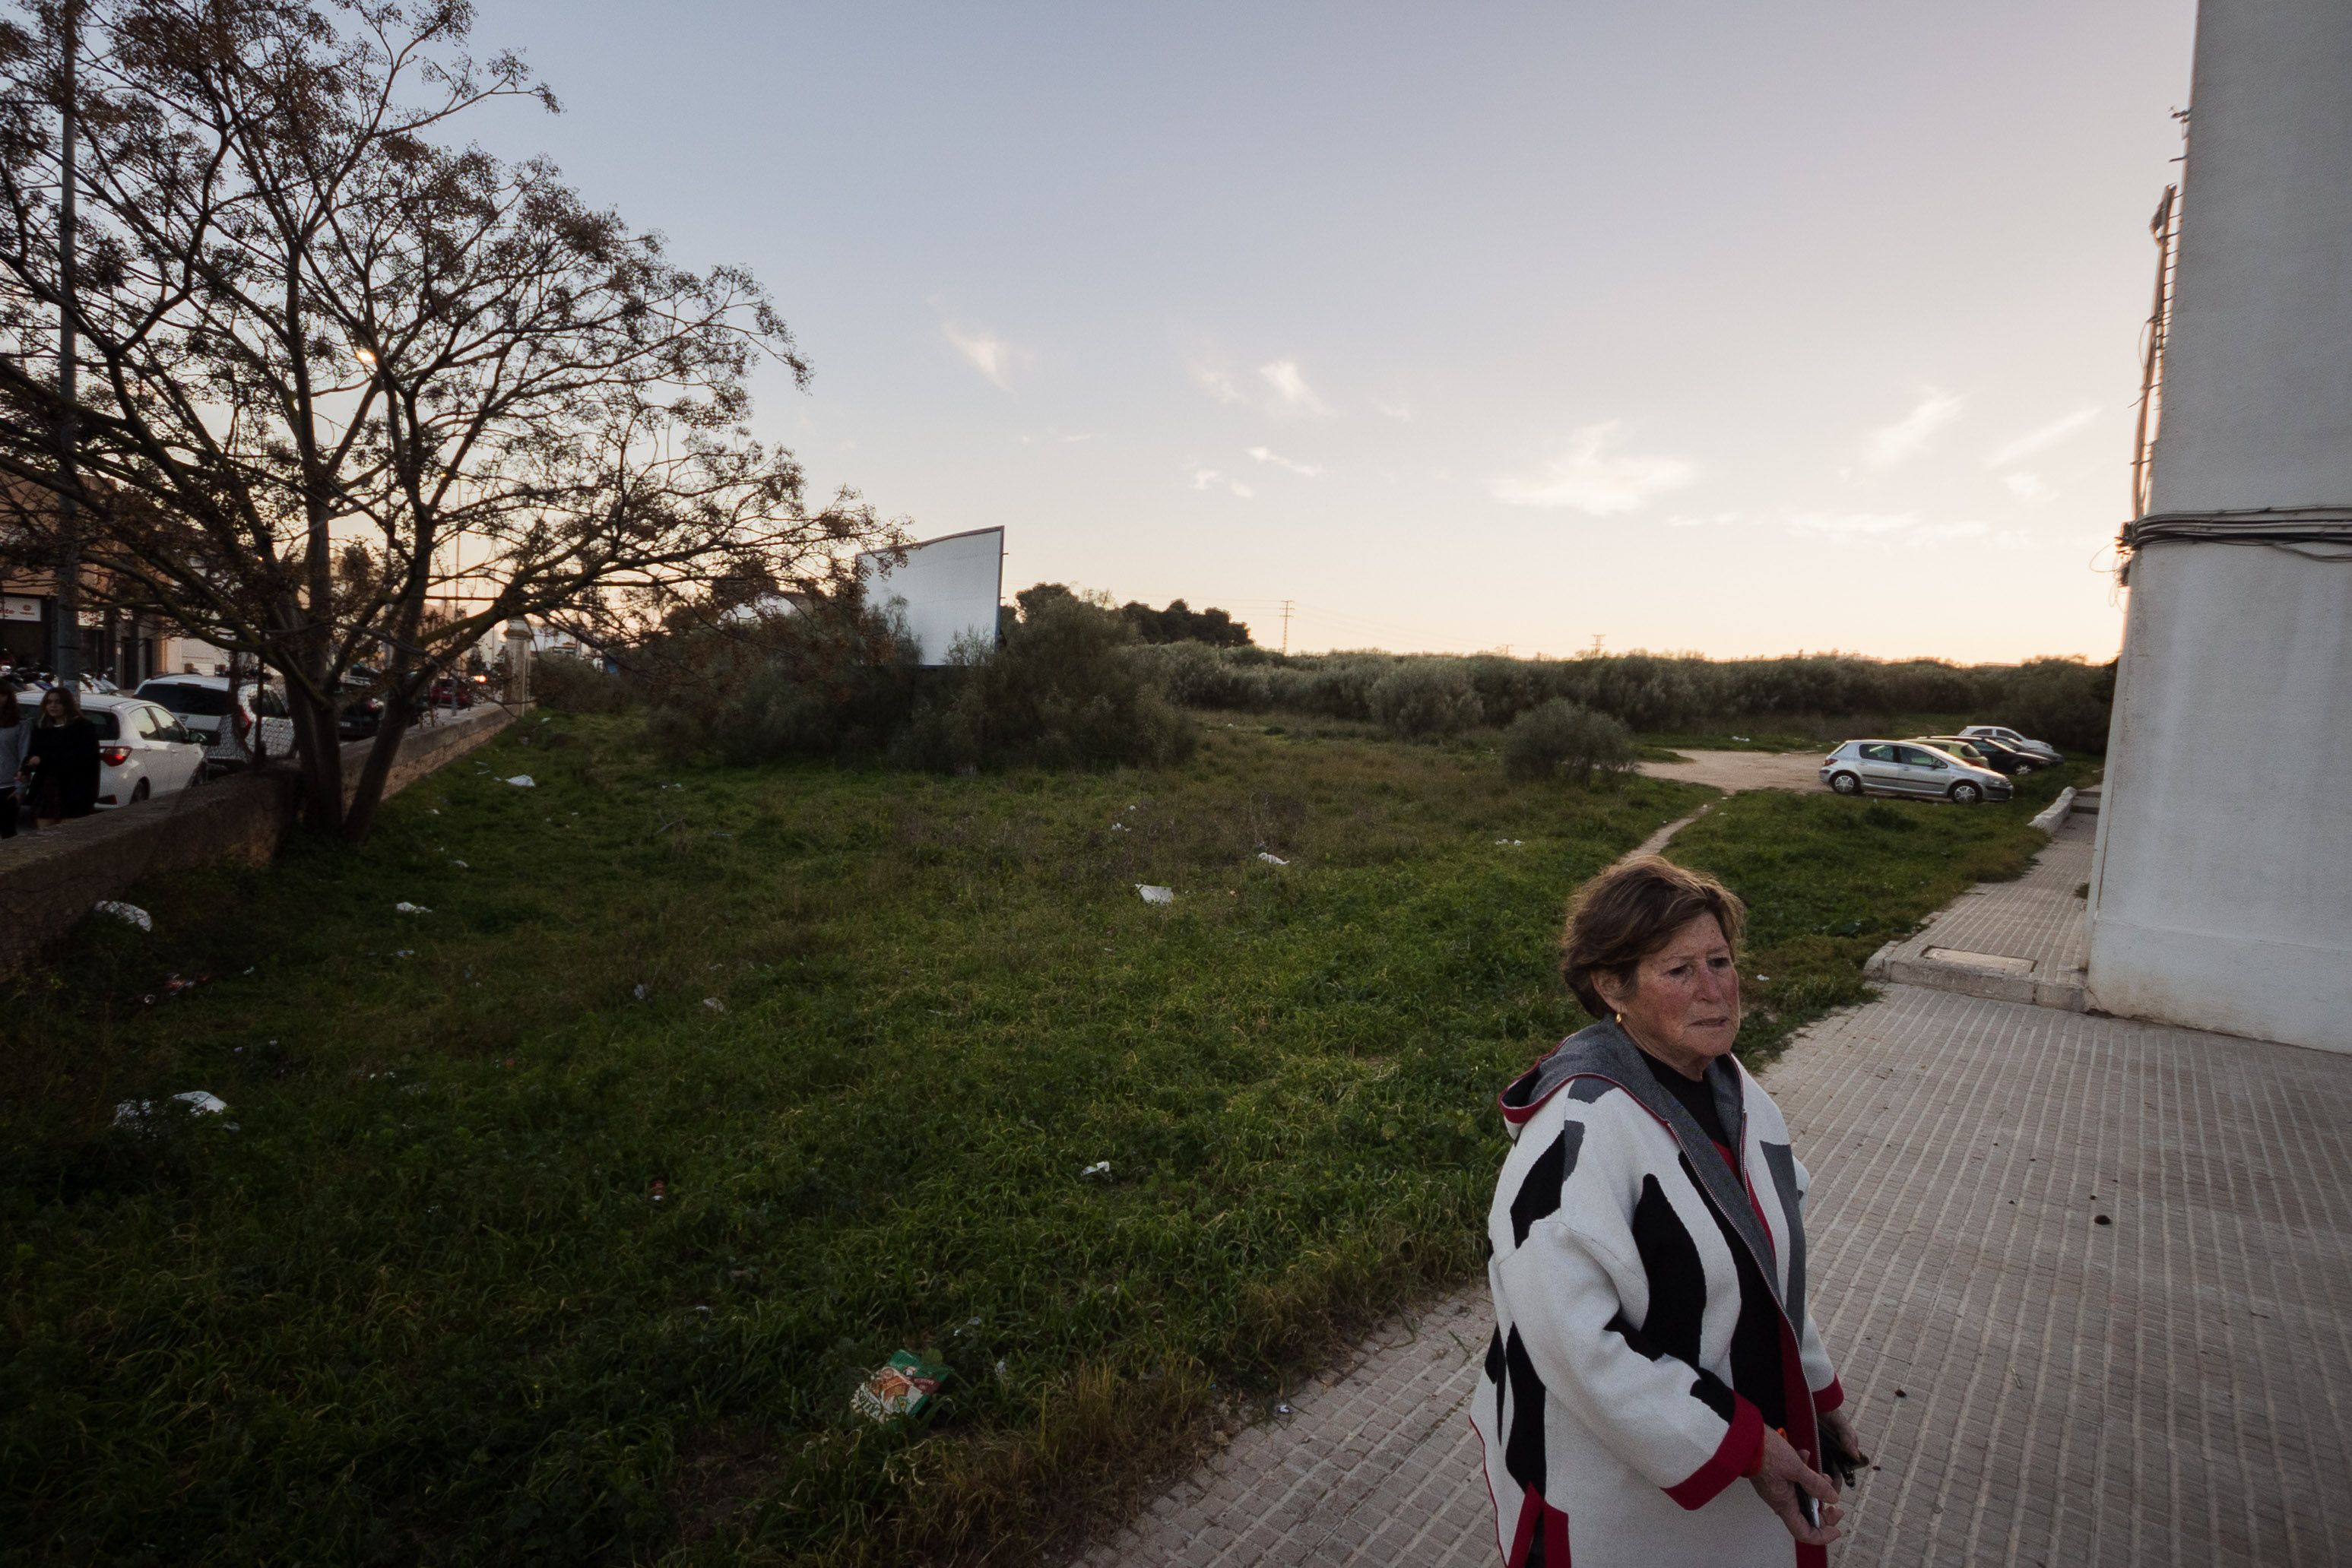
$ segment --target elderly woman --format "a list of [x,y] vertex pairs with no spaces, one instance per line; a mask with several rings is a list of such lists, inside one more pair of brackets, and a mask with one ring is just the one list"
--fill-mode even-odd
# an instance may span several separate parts
[[1712,879],[1650,856],[1620,863],[1581,888],[1568,919],[1562,973],[1580,1002],[1599,1019],[1506,1089],[1499,1101],[1513,1142],[1488,1218],[1496,1328],[1474,1408],[1507,1568],[1673,1568],[1823,1563],[1840,1514],[1834,1474],[1868,1461],[1841,1406],[1842,1390],[1806,1304],[1802,1203],[1808,1183],[1778,1107],[1730,1054],[1741,1016],[1736,955],[1745,911],[1738,898]]

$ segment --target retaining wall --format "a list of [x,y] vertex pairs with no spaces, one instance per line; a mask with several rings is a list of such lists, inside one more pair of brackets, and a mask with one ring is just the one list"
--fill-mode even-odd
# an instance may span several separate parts
[[[291,771],[234,775],[196,788],[71,821],[60,827],[0,841],[0,977],[16,973],[77,923],[96,901],[117,898],[142,877],[205,864],[263,863],[272,859],[299,814],[299,779]],[[516,711],[492,705],[407,733],[386,781],[386,798],[488,740],[510,723]],[[341,747],[346,796],[355,789],[371,741],[355,741]]]

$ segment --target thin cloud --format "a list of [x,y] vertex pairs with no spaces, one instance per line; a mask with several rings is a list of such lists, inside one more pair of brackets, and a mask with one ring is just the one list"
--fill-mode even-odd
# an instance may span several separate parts
[[1013,346],[994,332],[965,329],[951,321],[941,323],[944,336],[964,359],[987,380],[1003,390],[1011,392],[1010,371],[1014,354]]
[[1265,446],[1258,445],[1246,448],[1246,454],[1260,463],[1272,465],[1304,476],[1317,476],[1324,472],[1323,465],[1292,460],[1275,453]]
[[1223,371],[1197,367],[1194,372],[1197,382],[1214,401],[1228,404],[1244,404],[1252,401]]
[[1239,498],[1246,500],[1254,497],[1255,490],[1248,485],[1230,478],[1218,470],[1196,465],[1192,468],[1190,476],[1192,487],[1197,491],[1224,490]]
[[1285,358],[1259,367],[1258,375],[1273,392],[1276,411],[1320,417],[1328,416],[1332,411],[1307,382],[1296,360]]
[[1981,521],[1929,522],[1907,513],[1792,513],[1784,518],[1793,532],[1846,543],[1924,544],[1984,537],[1991,530]]
[[1988,465],[1998,467],[2005,466],[2048,448],[2091,423],[2102,411],[2098,406],[2089,406],[2075,411],[2014,439],[1993,451],[1986,459]]
[[1959,416],[1965,399],[1929,387],[1923,390],[1921,401],[1899,421],[1872,431],[1866,438],[1864,455],[1866,465],[1878,468],[1890,467],[1926,452],[1937,434]]
[[1635,511],[1657,496],[1688,486],[1697,478],[1697,466],[1680,457],[1615,453],[1620,422],[1611,421],[1580,428],[1571,434],[1567,449],[1531,475],[1506,476],[1491,481],[1490,493],[1507,504],[1580,511],[1595,517]]
[[1392,401],[1376,399],[1372,405],[1376,412],[1385,417],[1401,422],[1411,422],[1413,417],[1413,409],[1409,402],[1402,398]]
[[2045,499],[2053,493],[2051,487],[2036,475],[2031,472],[2018,471],[2004,475],[2003,481],[2005,487],[2021,501],[2031,504]]

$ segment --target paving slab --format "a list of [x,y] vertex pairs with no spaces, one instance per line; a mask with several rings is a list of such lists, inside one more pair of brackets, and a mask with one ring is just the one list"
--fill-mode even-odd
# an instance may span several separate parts
[[2015,882],[1981,883],[1931,917],[1919,932],[1874,954],[1865,970],[1871,978],[2080,1011],[2085,1007],[2084,971],[2087,951],[2086,903],[2079,893],[2090,877],[2096,821],[2090,813],[2063,816],[2028,872]]
[[[1899,986],[1805,1032],[1766,1077],[1815,1176],[1809,1224],[1817,1312],[1878,1469],[1850,1496],[1849,1533],[1831,1557],[1843,1566],[2321,1564],[2352,1563],[2352,1058],[1925,988]],[[1499,1560],[1466,1411],[1490,1321],[1482,1288],[1393,1323],[1346,1365],[1290,1396],[1294,1414],[1252,1429],[1084,1562],[1095,1568],[1384,1564],[1485,1568]]]

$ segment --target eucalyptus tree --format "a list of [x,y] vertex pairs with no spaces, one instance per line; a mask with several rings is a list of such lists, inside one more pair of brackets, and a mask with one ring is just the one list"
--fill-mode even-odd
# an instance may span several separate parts
[[[661,239],[585,201],[545,159],[504,160],[465,140],[470,118],[499,99],[556,102],[514,54],[476,57],[469,5],[372,0],[44,0],[20,5],[0,30],[0,504],[20,550],[41,561],[79,542],[100,601],[155,614],[282,674],[294,716],[309,821],[354,838],[364,831],[401,737],[432,676],[511,616],[542,617],[609,644],[709,612],[714,582],[811,587],[845,575],[852,553],[898,536],[851,491],[814,497],[793,455],[750,434],[750,382],[764,363],[804,387],[810,370],[768,295],[745,269],[674,262]],[[355,671],[377,684],[386,718],[347,807],[335,720]],[[58,261],[61,196],[69,172],[79,211],[69,290]],[[71,313],[79,373],[72,405],[60,394],[56,327]],[[58,131],[69,82],[79,134],[70,163]],[[58,429],[70,417],[78,461],[60,464]]]

